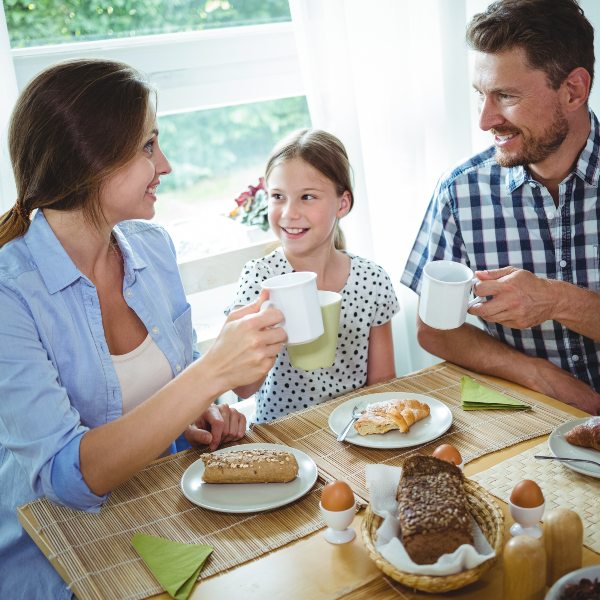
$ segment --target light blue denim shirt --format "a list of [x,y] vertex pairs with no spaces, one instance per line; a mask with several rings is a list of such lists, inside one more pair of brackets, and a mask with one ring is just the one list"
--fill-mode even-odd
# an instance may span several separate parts
[[[91,281],[78,270],[50,228],[42,211],[38,211],[25,235],[10,242],[0,249],[0,598],[70,598],[71,594],[60,577],[17,522],[15,508],[40,496],[79,509],[96,512],[107,498],[92,494],[82,477],[79,460],[80,441],[87,430],[117,419],[122,413],[121,391],[105,338],[97,292]],[[127,221],[114,228],[114,233],[124,259],[123,295],[170,363],[174,376],[193,361],[194,334],[191,319],[191,309],[186,299],[177,266],[174,247],[166,232],[155,224],[143,221]]]

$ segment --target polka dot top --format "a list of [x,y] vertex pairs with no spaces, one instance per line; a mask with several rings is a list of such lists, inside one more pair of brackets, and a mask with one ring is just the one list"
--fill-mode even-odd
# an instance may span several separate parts
[[[335,361],[331,367],[308,372],[295,368],[290,364],[286,347],[280,352],[273,367],[261,387],[256,393],[256,422],[263,423],[336,397],[365,385],[367,377],[368,342],[371,327],[386,324],[399,310],[399,304],[389,276],[381,267],[369,260],[347,253],[351,260],[350,274],[341,292],[342,298],[340,321],[340,329]],[[268,256],[250,261],[244,266],[232,307],[247,304],[255,300],[261,290],[260,283],[270,277],[294,271],[279,247]]]

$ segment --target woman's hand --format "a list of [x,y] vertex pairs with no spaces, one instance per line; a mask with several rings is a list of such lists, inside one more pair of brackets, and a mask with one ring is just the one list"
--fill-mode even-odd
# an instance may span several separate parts
[[283,315],[278,309],[271,307],[261,311],[261,306],[269,296],[265,289],[256,302],[232,311],[219,335],[211,347],[200,361],[207,367],[206,372],[221,382],[223,391],[231,389],[263,379],[271,368],[286,339],[286,334],[282,327],[277,327],[283,319]]
[[246,429],[246,420],[245,416],[233,408],[226,404],[217,405],[213,404],[184,432],[184,436],[189,443],[195,446],[203,446],[208,445],[210,451],[214,451],[220,444],[240,439],[244,436]]

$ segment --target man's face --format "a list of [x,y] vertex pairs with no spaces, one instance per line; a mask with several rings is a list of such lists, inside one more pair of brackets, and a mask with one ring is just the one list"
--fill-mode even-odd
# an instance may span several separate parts
[[476,52],[473,85],[479,96],[480,126],[484,131],[490,131],[494,136],[497,162],[503,166],[538,165],[558,152],[569,131],[569,125],[560,103],[558,90],[550,88],[545,72],[528,67],[524,51],[520,47],[493,54]]

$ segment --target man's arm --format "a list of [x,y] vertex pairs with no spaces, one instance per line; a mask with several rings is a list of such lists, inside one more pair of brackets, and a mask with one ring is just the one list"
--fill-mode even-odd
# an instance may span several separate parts
[[504,268],[486,271],[477,271],[475,275],[481,281],[476,287],[477,296],[494,296],[491,300],[472,308],[469,312],[489,322],[496,322],[511,328],[524,329],[538,325],[548,320],[555,320],[573,331],[600,342],[600,294],[563,281],[539,278],[531,272],[509,266]]
[[474,326],[467,324],[452,330],[436,330],[426,325],[418,318],[417,329],[417,337],[420,345],[429,352],[444,359],[474,371],[499,377],[516,383],[559,400],[593,414],[600,414],[600,396],[586,384],[573,377],[570,373],[556,366],[546,359],[530,357],[501,342]]

